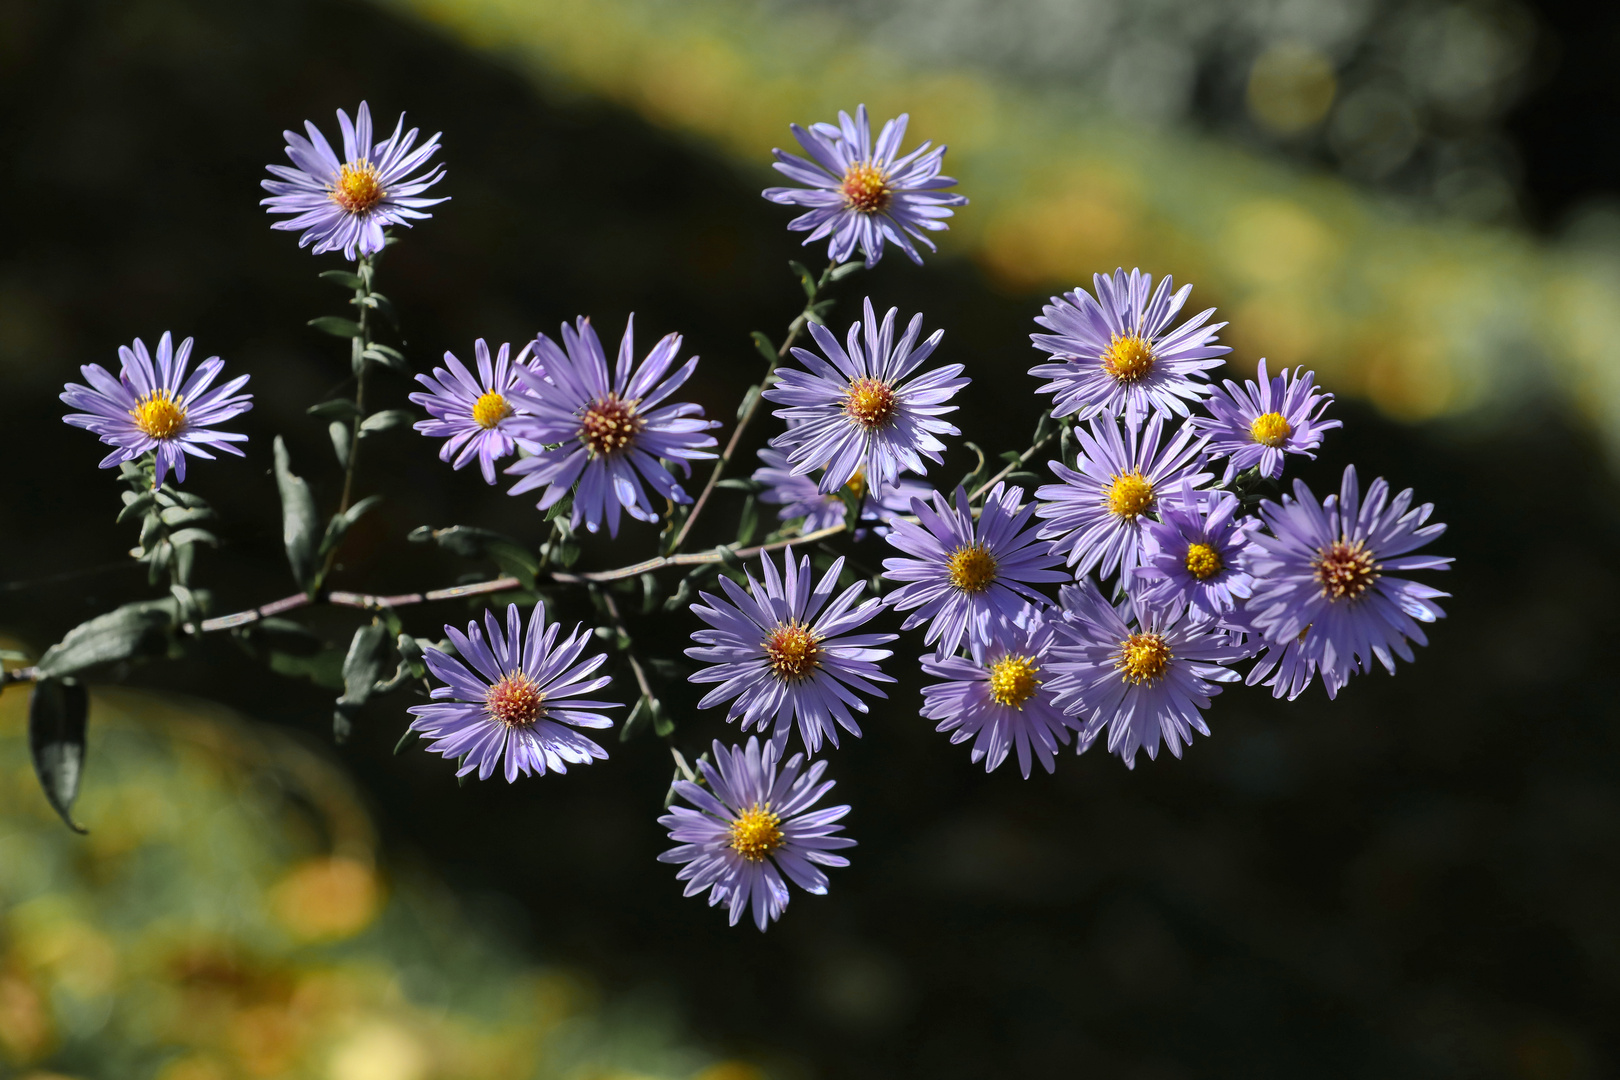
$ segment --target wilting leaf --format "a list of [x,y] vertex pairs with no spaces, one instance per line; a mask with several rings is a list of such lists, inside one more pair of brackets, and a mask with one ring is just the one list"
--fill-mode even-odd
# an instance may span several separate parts
[[283,439],[278,435],[274,442],[274,467],[283,510],[283,536],[290,567],[297,584],[308,593],[316,586],[315,548],[318,527],[314,501],[307,482],[290,471],[289,456]]
[[96,617],[70,630],[61,641],[46,651],[38,665],[42,674],[58,679],[96,666],[138,657],[164,654],[168,647],[168,631],[174,620],[176,604],[173,600],[134,602]]
[[48,802],[70,828],[79,833],[88,831],[72,819],[71,809],[77,795],[85,761],[88,706],[88,695],[84,686],[73,679],[44,678],[35,685],[29,711],[29,745],[36,773]]

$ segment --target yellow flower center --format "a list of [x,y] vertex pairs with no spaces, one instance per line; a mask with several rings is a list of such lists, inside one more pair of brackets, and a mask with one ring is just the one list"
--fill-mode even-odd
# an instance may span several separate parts
[[782,845],[784,839],[780,827],[780,818],[766,806],[755,803],[732,822],[730,846],[746,860],[756,862],[764,860],[769,853]]
[[505,417],[512,415],[513,410],[501,393],[491,389],[478,398],[474,405],[472,412],[473,419],[484,429],[492,429]]
[[636,401],[621,400],[616,394],[611,394],[588,405],[581,419],[579,438],[594,456],[610,456],[626,449],[645,426],[645,421],[636,411]]
[[1346,599],[1354,600],[1362,595],[1380,575],[1373,553],[1366,548],[1364,541],[1359,540],[1352,544],[1340,540],[1319,551],[1312,564],[1315,578],[1321,586],[1323,597],[1331,601]]
[[1022,704],[1034,694],[1042,682],[1037,678],[1039,670],[1031,657],[1019,656],[1008,656],[991,664],[989,668],[990,696],[996,703],[1021,709]]
[[1224,566],[1222,558],[1212,545],[1202,543],[1192,543],[1188,548],[1185,559],[1186,570],[1199,580],[1206,580],[1220,572]]
[[141,399],[130,413],[141,432],[151,438],[165,440],[175,437],[184,427],[186,420],[186,410],[171,398],[168,390],[160,389]]
[[1292,428],[1287,419],[1277,412],[1269,412],[1256,417],[1251,424],[1251,437],[1258,444],[1274,448],[1281,447],[1292,433]]
[[1155,633],[1134,633],[1121,643],[1114,666],[1121,671],[1123,680],[1134,685],[1139,685],[1155,682],[1163,676],[1171,661],[1172,655],[1168,646],[1160,635]]
[[1134,471],[1113,478],[1107,492],[1108,511],[1119,517],[1132,520],[1153,507],[1155,499],[1153,484],[1139,472]]
[[511,728],[519,728],[531,726],[544,715],[544,695],[526,675],[520,672],[505,676],[490,687],[486,694],[485,711],[489,717]]
[[861,213],[870,214],[884,210],[890,203],[893,192],[888,174],[880,168],[869,162],[858,162],[851,165],[845,173],[840,188],[847,207]]
[[1151,347],[1147,341],[1139,335],[1134,334],[1123,337],[1112,335],[1110,345],[1100,357],[1104,370],[1117,381],[1125,383],[1135,383],[1145,378],[1151,373],[1155,360]]
[[844,410],[847,416],[857,425],[869,431],[874,431],[888,424],[897,412],[898,399],[892,387],[881,381],[869,378],[861,378],[852,381],[847,389]]
[[948,560],[948,574],[951,584],[964,592],[977,593],[985,591],[996,578],[997,564],[995,559],[983,544],[976,543],[955,549]]
[[845,486],[852,494],[857,501],[865,498],[867,487],[864,468],[857,468],[851,478]]
[[385,193],[376,167],[368,161],[352,162],[341,165],[338,177],[328,196],[345,211],[352,214],[360,214],[370,210],[383,200]]
[[780,679],[787,682],[797,682],[810,676],[819,666],[821,650],[816,637],[807,629],[794,623],[777,625],[763,644],[772,672]]

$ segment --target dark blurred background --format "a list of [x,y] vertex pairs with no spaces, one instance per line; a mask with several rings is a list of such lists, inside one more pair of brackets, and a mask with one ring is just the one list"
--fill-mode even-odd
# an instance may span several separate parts
[[[651,994],[673,1004],[691,1039],[788,1077],[1342,1077],[1604,1077],[1620,1067],[1620,787],[1615,640],[1620,514],[1605,432],[1553,385],[1538,384],[1505,410],[1445,410],[1414,424],[1348,395],[1320,461],[1299,470],[1321,492],[1349,461],[1435,503],[1456,568],[1436,582],[1456,595],[1414,665],[1357,679],[1331,704],[1317,687],[1291,706],[1240,688],[1223,694],[1183,762],[1061,757],[1055,776],[986,775],[922,721],[910,640],[890,666],[901,682],[830,765],[860,845],[825,899],[800,895],[765,936],[679,894],[657,824],[670,758],[655,738],[609,743],[610,761],[545,780],[456,784],[449,764],[418,749],[393,756],[409,701],[398,694],[370,705],[349,745],[320,751],[352,775],[377,822],[384,870],[447,882],[473,936],[500,950],[590,973],[607,995]],[[675,329],[703,359],[689,394],[730,427],[736,395],[760,370],[747,331],[780,333],[799,305],[786,212],[761,200],[769,142],[741,160],[653,110],[535,71],[497,32],[460,32],[454,12],[308,0],[72,2],[0,3],[0,88],[8,115],[0,193],[0,381],[10,470],[0,542],[0,628],[38,653],[78,621],[149,592],[123,555],[137,537],[112,522],[119,488],[92,438],[61,423],[56,394],[82,363],[114,364],[116,345],[171,329],[252,376],[248,459],[197,463],[186,485],[214,502],[226,545],[198,568],[221,613],[291,593],[267,451],[277,433],[326,503],[340,481],[323,426],[304,407],[345,390],[346,348],[303,325],[344,300],[314,274],[343,264],[302,251],[255,206],[265,163],[282,160],[280,131],[368,99],[377,117],[444,131],[447,202],[385,255],[379,284],[403,312],[402,344],[419,371],[479,338],[518,342],[583,312],[613,338],[633,310],[644,346]],[[1535,249],[1602,210],[1620,186],[1615,138],[1620,15],[1579,4],[1367,3],[1334,36],[1282,35],[1308,77],[1318,56],[1363,114],[1271,117],[1249,106],[1270,20],[1305,19],[1314,4],[1252,5],[1243,25],[1087,5],[1016,8],[1036,26],[1045,11],[1136,41],[1146,73],[1179,56],[1185,90],[1141,124],[1342,188],[1392,220],[1462,222]],[[837,324],[864,293],[947,330],[941,357],[969,365],[959,427],[992,450],[1019,448],[1037,413],[1026,336],[1041,300],[1114,262],[1020,286],[953,231],[923,269],[895,255],[845,284]],[[365,441],[361,485],[389,499],[350,539],[335,587],[382,593],[450,583],[480,568],[402,539],[416,525],[478,524],[538,543],[543,528],[531,505],[438,463],[435,443],[401,430]],[[128,683],[217,701],[307,743],[328,737],[331,691],[270,676],[221,635],[174,662],[135,669]],[[841,5],[863,37],[981,77],[1018,65],[1018,42],[966,56],[990,6],[895,3]],[[1474,95],[1410,90],[1410,77],[1439,65],[1421,35],[1463,21],[1489,56]],[[1075,98],[1164,91],[1048,51],[1021,76]],[[676,741],[691,754],[734,731],[675,690]],[[630,618],[639,649],[675,656],[693,625],[687,615]],[[652,530],[631,525],[615,543],[592,538],[581,565],[609,567],[643,556]],[[1404,117],[1378,156],[1353,137],[1376,105]],[[405,614],[421,636],[469,613],[447,605]],[[307,621],[339,643],[354,626],[345,614],[316,610]],[[404,406],[405,380],[382,375],[382,404]],[[737,510],[725,505],[702,540],[725,540]],[[1232,302],[1218,281],[1194,291],[1198,306]],[[938,113],[912,137],[955,141]],[[940,473],[948,483],[972,464],[960,449]],[[81,1053],[73,1075],[114,1075]],[[1192,277],[1178,262],[1142,267]]]

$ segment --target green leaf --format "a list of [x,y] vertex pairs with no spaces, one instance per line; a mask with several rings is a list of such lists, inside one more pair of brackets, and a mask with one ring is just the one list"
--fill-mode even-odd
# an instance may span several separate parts
[[116,522],[121,523],[129,518],[145,513],[157,504],[158,493],[149,490],[138,495],[132,492],[123,492],[124,506],[117,516]]
[[204,507],[200,508],[194,507],[173,506],[160,511],[159,517],[162,523],[170,527],[177,527],[194,524],[212,519],[215,515],[211,509]]
[[840,281],[856,272],[865,268],[864,262],[860,260],[854,260],[840,265],[831,269],[827,275],[829,281],[834,282]]
[[765,490],[765,484],[751,479],[737,478],[727,478],[716,483],[716,488],[728,490],[736,490],[751,494],[757,494]]
[[663,708],[660,702],[656,699],[651,699],[649,710],[653,724],[655,734],[661,737],[667,737],[675,731],[675,725]]
[[424,660],[424,650],[421,642],[417,639],[410,635],[401,633],[396,637],[396,650],[405,664],[409,667],[411,674],[414,678],[424,678],[427,671]]
[[46,651],[37,665],[43,675],[59,678],[81,672],[92,667],[139,657],[159,655],[168,651],[168,631],[175,618],[175,602],[171,599],[131,603],[91,619],[69,631],[61,641]]
[[347,522],[351,526],[368,512],[383,502],[383,496],[374,494],[363,498],[357,502],[346,511],[344,515]]
[[337,270],[328,270],[319,273],[319,278],[333,283],[347,289],[356,290],[363,290],[367,287],[365,282],[361,277],[347,271]]
[[768,363],[773,365],[778,361],[777,348],[768,335],[758,331],[753,331],[750,336],[760,354]]
[[999,456],[999,460],[1014,465],[1021,464],[1021,459],[1022,455],[1020,451],[1004,451]]
[[828,299],[810,305],[805,311],[804,316],[812,323],[825,326],[827,313],[831,311],[836,304],[836,300]]
[[382,669],[382,647],[387,637],[387,630],[379,621],[357,628],[343,663],[342,671],[344,694],[337,700],[334,715],[334,739],[340,743],[346,741],[352,729],[352,717],[373,693]]
[[548,509],[544,520],[548,522],[570,513],[572,506],[572,493],[569,493]]
[[274,673],[288,677],[306,678],[315,685],[330,690],[341,690],[345,687],[342,675],[343,653],[335,648],[326,648],[311,656],[296,656],[280,652],[269,653],[269,667]]
[[361,437],[412,424],[416,415],[406,410],[394,409],[380,411],[366,418],[361,424]]
[[168,538],[168,542],[175,547],[182,547],[194,544],[206,544],[217,548],[219,542],[216,536],[209,531],[199,528],[186,528],[171,534]]
[[644,696],[638,698],[630,713],[621,726],[619,737],[621,743],[628,742],[633,736],[647,711],[647,700]]
[[77,795],[85,761],[88,706],[88,696],[85,688],[74,679],[45,678],[36,683],[29,708],[29,744],[35,770],[46,798],[69,828],[81,834],[88,831],[72,819],[71,808]]
[[737,411],[737,419],[742,419],[753,407],[761,392],[761,387],[757,384],[749,387],[739,404]]
[[757,496],[750,494],[745,500],[741,513],[736,541],[739,546],[747,546],[752,540],[757,530],[758,522]]
[[816,279],[804,265],[796,261],[790,260],[789,264],[790,268],[799,279],[808,299],[814,300],[818,290]]
[[366,359],[403,373],[408,373],[410,369],[409,363],[401,352],[389,346],[374,344],[367,347],[361,355]]
[[352,400],[344,399],[335,399],[321,402],[308,408],[306,414],[322,419],[351,419],[359,416],[360,412],[358,407]]
[[416,741],[417,733],[408,726],[396,744],[393,752],[396,756],[405,750],[405,749]]
[[336,337],[348,339],[358,338],[362,333],[362,329],[358,323],[352,320],[337,316],[328,315],[309,320],[308,325],[322,332]]
[[318,585],[316,580],[315,551],[318,525],[313,497],[306,482],[291,472],[288,452],[283,439],[278,434],[274,441],[274,466],[283,512],[283,539],[291,570],[297,584],[307,592],[313,592]]
[[347,424],[341,420],[333,420],[328,427],[328,432],[339,466],[346,469],[348,465],[351,443],[351,433]]

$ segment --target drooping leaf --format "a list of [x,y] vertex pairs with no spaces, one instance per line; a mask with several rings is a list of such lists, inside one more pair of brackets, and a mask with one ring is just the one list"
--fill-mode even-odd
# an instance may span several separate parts
[[352,718],[371,696],[376,687],[383,665],[382,647],[387,637],[387,629],[379,622],[373,622],[357,629],[343,664],[344,694],[337,700],[334,712],[334,739],[340,743],[345,742],[352,730]]
[[88,831],[72,819],[71,809],[77,795],[85,762],[88,707],[88,695],[84,686],[74,679],[45,678],[36,682],[29,708],[29,743],[35,771],[48,802],[70,828],[79,833]]
[[374,344],[367,347],[362,354],[365,359],[375,362],[394,370],[408,373],[410,369],[409,364],[404,355],[398,350],[386,345]]
[[159,496],[158,492],[148,490],[139,494],[132,492],[123,493],[124,506],[117,516],[116,520],[119,524],[128,519],[145,513],[156,505]]
[[318,527],[314,500],[306,481],[291,472],[288,452],[283,439],[278,435],[274,441],[274,467],[283,510],[283,539],[291,570],[299,587],[310,593],[316,586],[315,550]]
[[339,270],[327,270],[319,273],[319,278],[333,283],[347,289],[356,290],[363,290],[367,287],[365,281],[359,276],[347,271]]
[[176,603],[171,599],[131,603],[91,619],[69,631],[61,641],[46,651],[37,665],[43,675],[59,679],[101,665],[141,657],[160,655],[167,652],[169,643],[168,632],[175,619]]
[[758,331],[753,331],[750,336],[760,354],[768,364],[774,364],[778,361],[777,348],[767,335]]
[[391,429],[410,426],[416,419],[415,414],[403,409],[392,409],[377,412],[365,418],[361,425],[362,437],[387,431]]
[[359,337],[362,332],[360,325],[355,321],[337,316],[328,315],[309,320],[308,325],[324,333],[341,338],[351,339]]
[[351,433],[348,423],[342,420],[334,420],[328,426],[328,434],[337,460],[340,468],[347,469],[351,450]]
[[334,399],[317,403],[306,410],[307,414],[322,419],[351,419],[359,415],[359,409],[352,400],[344,399]]

